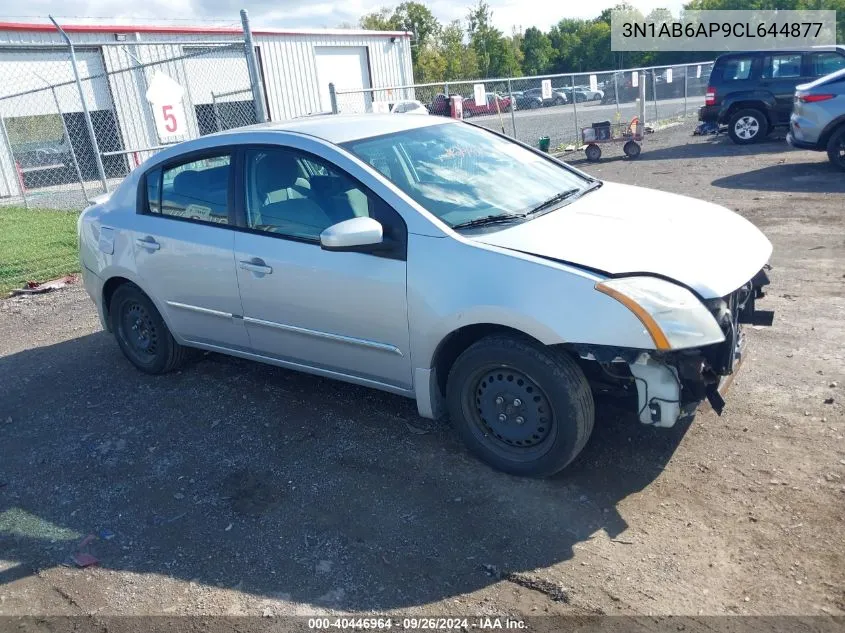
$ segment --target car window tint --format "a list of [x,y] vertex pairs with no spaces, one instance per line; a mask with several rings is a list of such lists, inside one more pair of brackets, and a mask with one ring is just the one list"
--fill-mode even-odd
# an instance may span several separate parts
[[722,81],[735,81],[748,79],[750,75],[752,64],[752,57],[745,57],[743,58],[734,58],[724,61],[722,69]]
[[246,152],[246,199],[247,223],[250,228],[287,236],[317,240],[321,232],[333,224],[352,218],[370,216],[371,198],[356,181],[337,168],[321,161],[290,150],[256,149]]
[[[205,158],[181,164],[164,169],[162,173],[160,189],[161,195],[161,204],[159,210],[150,205],[149,211],[163,215],[223,224],[229,224],[228,192],[230,169],[230,158],[229,154]],[[151,201],[150,190],[148,181],[148,196]],[[154,186],[151,194],[156,193]]]
[[762,78],[789,78],[801,76],[801,68],[802,58],[801,54],[784,54],[767,57],[764,61]]
[[826,52],[822,53],[815,53],[810,55],[810,71],[812,76],[819,77],[835,72],[841,69],[845,68],[845,55],[841,55],[833,52]]

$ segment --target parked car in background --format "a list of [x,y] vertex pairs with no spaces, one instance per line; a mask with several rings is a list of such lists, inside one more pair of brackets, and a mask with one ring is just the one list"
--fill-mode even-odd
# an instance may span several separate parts
[[450,116],[451,112],[450,107],[450,97],[443,93],[438,93],[428,106],[429,113],[433,115],[444,116]]
[[469,117],[499,113],[510,112],[512,107],[511,98],[502,96],[492,92],[486,93],[486,102],[478,106],[473,97],[465,97],[462,104],[463,114],[465,118]]
[[[366,386],[415,399],[419,414],[432,419],[446,414],[469,449],[492,467],[517,475],[548,476],[566,467],[585,447],[596,420],[593,391],[622,395],[631,415],[651,427],[672,427],[706,398],[721,413],[720,381],[734,372],[743,353],[742,323],[770,324],[772,315],[758,310],[772,244],[751,222],[722,206],[677,195],[598,180],[550,156],[474,125],[433,117],[367,114],[320,116],[240,128],[170,146],[136,167],[110,195],[85,210],[78,220],[82,279],[102,322],[130,363],[147,375],[176,370],[198,348]],[[276,399],[268,397],[254,406],[271,406]],[[733,247],[713,253],[728,238]],[[384,450],[398,450],[385,439]]]
[[569,99],[566,94],[562,91],[555,89],[552,90],[551,98],[543,99],[542,94],[542,88],[535,88],[524,91],[524,94],[541,99],[543,107],[562,105],[569,103]]
[[583,89],[562,86],[554,89],[558,91],[562,92],[566,95],[569,102],[582,103],[590,100],[588,94]]
[[604,94],[603,90],[599,89],[593,90],[588,86],[575,86],[575,90],[582,92],[586,97],[586,101],[600,101],[604,98]]
[[736,144],[749,144],[761,141],[776,127],[788,126],[797,85],[810,82],[845,67],[845,46],[836,46],[797,50],[744,51],[719,56],[714,65],[705,96],[705,104],[699,111],[699,120],[727,126],[728,135]]
[[428,109],[425,104],[417,100],[404,100],[393,103],[391,106],[390,112],[396,114],[415,114],[428,115],[429,113]]
[[825,76],[811,83],[799,85],[795,94],[793,112],[790,119],[790,130],[786,139],[792,147],[821,151],[826,151],[831,163],[845,171],[845,68]]
[[513,96],[517,110],[535,109],[543,107],[544,103],[541,97],[533,94],[527,94],[523,91],[512,91],[511,95]]

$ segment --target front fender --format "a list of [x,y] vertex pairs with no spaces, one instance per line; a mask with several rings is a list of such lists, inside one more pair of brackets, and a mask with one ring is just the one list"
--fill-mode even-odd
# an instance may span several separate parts
[[595,284],[605,277],[570,266],[468,240],[448,238],[431,238],[413,235],[409,241],[408,264],[408,301],[412,359],[415,367],[431,368],[437,347],[448,335],[468,325],[493,324],[519,330],[545,344],[578,343],[654,350],[654,342],[637,317],[618,301],[594,289]]

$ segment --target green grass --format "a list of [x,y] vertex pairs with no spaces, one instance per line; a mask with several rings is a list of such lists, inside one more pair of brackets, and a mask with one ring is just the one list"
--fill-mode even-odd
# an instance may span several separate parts
[[4,296],[14,288],[18,288],[28,281],[45,281],[79,271],[78,249],[76,231],[77,212],[59,211],[0,206],[0,296]]

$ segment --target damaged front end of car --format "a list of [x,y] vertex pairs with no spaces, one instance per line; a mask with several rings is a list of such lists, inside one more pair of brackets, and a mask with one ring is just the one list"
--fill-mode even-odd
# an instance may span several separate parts
[[707,401],[716,413],[721,415],[725,405],[723,395],[742,363],[746,344],[742,325],[771,326],[774,312],[757,309],[757,301],[765,296],[764,287],[769,284],[768,265],[744,285],[724,297],[701,301],[715,320],[722,333],[722,341],[690,348],[645,350],[608,346],[575,344],[566,346],[580,358],[595,392],[599,395],[631,396],[636,393],[638,419],[644,424],[666,428],[672,427],[679,419],[690,417],[703,401]]

